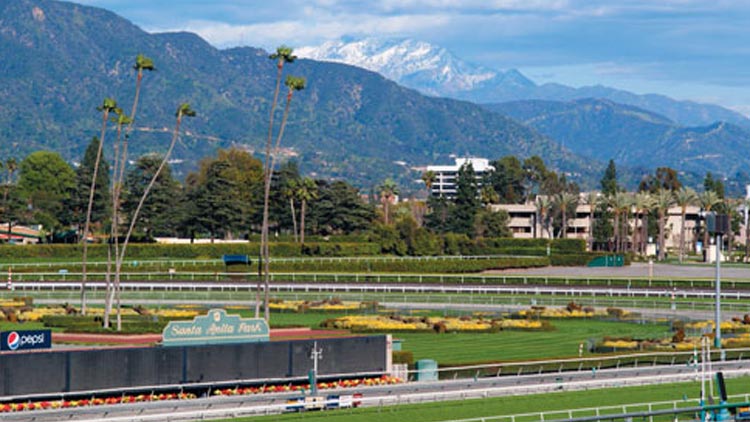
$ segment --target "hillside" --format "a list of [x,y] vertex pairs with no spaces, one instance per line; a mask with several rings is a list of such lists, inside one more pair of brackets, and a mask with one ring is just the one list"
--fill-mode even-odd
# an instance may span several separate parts
[[[264,144],[276,67],[264,51],[252,48],[216,49],[192,33],[149,34],[107,10],[48,0],[0,0],[0,97],[0,151],[20,158],[34,150],[47,148],[61,152],[66,159],[78,160],[91,137],[98,135],[102,116],[95,110],[105,96],[116,98],[122,107],[129,111],[134,89],[133,58],[140,52],[154,59],[157,71],[145,75],[136,131],[130,141],[135,154],[164,150],[169,140],[177,104],[188,101],[199,115],[183,124],[189,135],[182,138],[174,155],[178,175],[183,175],[201,158],[220,146],[239,145],[255,152]],[[295,96],[284,141],[288,156],[296,156],[303,170],[319,176],[344,178],[367,188],[391,176],[406,184],[420,177],[408,167],[451,162],[450,154],[483,156],[493,159],[510,153],[525,157],[537,153],[554,166],[573,173],[599,171],[598,163],[589,163],[560,148],[554,141],[506,117],[466,102],[426,97],[371,72],[347,65],[300,60],[287,66],[287,73],[308,78],[308,88]]]
[[523,123],[556,140],[575,153],[601,161],[613,159],[620,165],[635,168],[652,169],[659,166],[667,166],[702,177],[707,171],[735,179],[750,166],[750,132],[736,125],[721,122],[699,127],[683,127],[663,116],[641,109],[604,100],[585,99],[568,102],[542,101],[520,101],[486,105],[489,109],[514,118]]

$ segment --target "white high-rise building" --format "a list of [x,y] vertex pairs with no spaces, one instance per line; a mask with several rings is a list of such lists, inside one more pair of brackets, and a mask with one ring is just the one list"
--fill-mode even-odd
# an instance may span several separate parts
[[435,179],[431,187],[431,195],[438,197],[445,197],[449,199],[453,198],[456,193],[456,181],[460,168],[466,164],[471,164],[477,179],[481,180],[486,173],[494,171],[494,167],[489,165],[489,160],[484,158],[455,158],[455,165],[435,166],[428,166],[426,170],[435,173]]

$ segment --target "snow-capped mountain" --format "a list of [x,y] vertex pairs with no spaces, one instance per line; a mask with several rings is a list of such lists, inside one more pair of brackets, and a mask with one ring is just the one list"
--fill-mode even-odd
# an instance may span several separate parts
[[638,107],[663,115],[680,124],[688,126],[708,125],[718,121],[726,121],[750,129],[750,120],[736,112],[716,105],[676,100],[665,96],[652,94],[642,95],[598,85],[575,88],[555,83],[536,84],[514,69],[500,71],[468,63],[444,48],[425,42],[408,39],[393,41],[371,38],[352,41],[331,41],[316,47],[303,47],[295,50],[298,56],[316,60],[339,62],[364,68],[378,73],[398,83],[428,95],[454,98],[479,103],[497,103],[520,100],[541,100],[568,101],[587,98],[600,98]]
[[352,42],[336,41],[327,42],[317,47],[305,47],[297,49],[296,53],[301,57],[324,61],[331,61],[349,64],[377,72],[392,80],[430,95],[456,97],[462,97],[462,93],[469,92],[488,84],[493,85],[501,81],[505,84],[517,84],[523,86],[535,85],[516,70],[505,72],[493,70],[465,62],[444,48],[425,42],[408,39],[396,41],[391,41],[369,38]]

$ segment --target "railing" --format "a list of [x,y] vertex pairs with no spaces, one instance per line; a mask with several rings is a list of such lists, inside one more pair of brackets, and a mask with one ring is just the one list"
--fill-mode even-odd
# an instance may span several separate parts
[[477,422],[506,421],[513,422],[517,420],[532,421],[546,421],[551,422],[559,420],[575,421],[594,420],[646,420],[653,416],[664,415],[691,414],[699,413],[704,410],[715,410],[723,408],[730,408],[750,405],[750,394],[730,395],[728,399],[736,402],[724,405],[701,407],[698,399],[693,399],[629,404],[560,410],[555,410],[507,415],[501,415],[473,418],[445,420],[439,422]]
[[[374,262],[435,261],[458,260],[475,260],[505,258],[531,258],[539,256],[523,255],[512,255],[502,254],[500,255],[456,255],[434,256],[359,256],[337,257],[270,257],[271,262],[364,262]],[[224,265],[223,259],[147,259],[145,260],[130,260],[122,262],[124,267],[150,266],[171,267],[206,265]],[[82,261],[51,261],[49,262],[0,262],[0,270],[6,270],[10,268],[33,268],[82,267]],[[107,261],[88,261],[87,266],[94,267],[107,265]],[[251,261],[256,259],[250,256]]]
[[[370,273],[293,272],[276,272],[270,274],[272,282],[306,282],[361,283],[457,284],[484,285],[569,287],[584,286],[632,289],[642,288],[661,289],[672,289],[671,291],[663,290],[662,294],[688,295],[688,291],[681,289],[713,288],[714,279],[692,279],[670,278],[649,279],[645,278],[589,277],[524,276],[516,275],[460,274]],[[246,279],[254,279],[258,276],[256,272],[156,271],[134,272],[122,272],[122,280],[170,280],[215,281]],[[81,277],[80,272],[21,272],[13,274],[13,281],[74,280]],[[726,289],[750,289],[750,279],[722,279],[722,287]],[[89,272],[88,276],[93,279],[105,279],[105,272]]]

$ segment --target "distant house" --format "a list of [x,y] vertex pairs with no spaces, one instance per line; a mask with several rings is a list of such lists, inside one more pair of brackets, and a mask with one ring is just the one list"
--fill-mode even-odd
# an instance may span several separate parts
[[451,200],[456,194],[456,185],[458,173],[461,167],[467,164],[471,164],[477,179],[481,180],[485,174],[495,170],[489,163],[489,159],[479,158],[455,158],[455,165],[446,165],[442,166],[436,165],[427,166],[427,171],[432,171],[435,175],[435,179],[431,187],[431,195],[435,197],[444,197]]
[[16,244],[35,244],[40,242],[42,235],[40,231],[24,226],[20,226],[16,225],[12,226],[10,232],[8,230],[8,223],[0,223],[0,242]]

